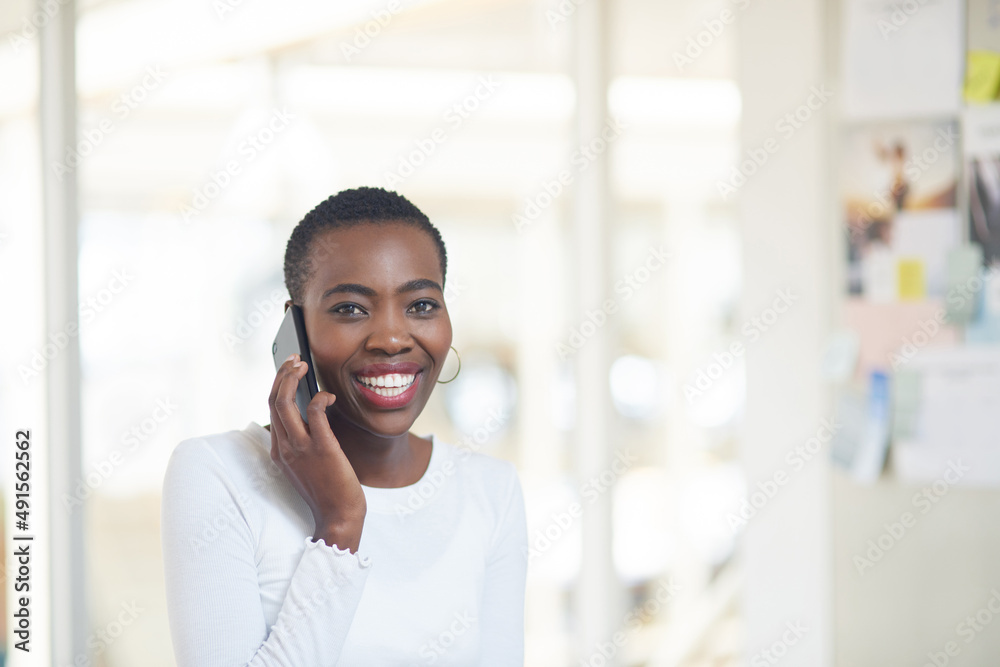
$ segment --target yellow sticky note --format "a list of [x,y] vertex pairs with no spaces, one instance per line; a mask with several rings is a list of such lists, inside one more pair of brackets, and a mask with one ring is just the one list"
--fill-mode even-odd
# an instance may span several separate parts
[[899,259],[898,264],[898,287],[900,300],[923,300],[926,296],[926,286],[923,262],[919,259]]
[[996,99],[1000,88],[1000,53],[989,51],[970,51],[967,55],[967,63],[964,90],[965,101],[984,103]]

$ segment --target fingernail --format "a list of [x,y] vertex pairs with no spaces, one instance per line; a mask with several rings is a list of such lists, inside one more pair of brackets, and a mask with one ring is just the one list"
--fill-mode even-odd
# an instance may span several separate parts
[[287,362],[292,360],[295,358],[295,354],[293,353],[286,358],[285,362]]
[[299,361],[292,365],[293,368],[297,368],[303,364],[301,363],[303,362]]

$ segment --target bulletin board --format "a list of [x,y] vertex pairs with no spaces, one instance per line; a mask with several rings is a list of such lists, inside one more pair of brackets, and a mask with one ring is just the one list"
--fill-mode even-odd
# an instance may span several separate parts
[[872,481],[888,471],[907,483],[924,484],[946,479],[965,485],[1000,485],[1000,3],[996,0],[931,0],[907,2],[848,0],[843,5],[838,187],[842,229],[846,238],[843,330],[834,337],[827,357],[828,375],[839,382],[837,414],[842,424],[832,450],[833,460],[860,481]]

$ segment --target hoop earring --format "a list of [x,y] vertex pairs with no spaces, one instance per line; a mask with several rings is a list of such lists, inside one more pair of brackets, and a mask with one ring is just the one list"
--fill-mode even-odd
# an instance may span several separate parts
[[458,359],[459,365],[458,369],[455,374],[452,378],[446,381],[437,380],[437,383],[445,384],[453,381],[457,377],[460,372],[461,368],[461,360],[457,350],[454,346],[451,346],[450,349],[454,350]]

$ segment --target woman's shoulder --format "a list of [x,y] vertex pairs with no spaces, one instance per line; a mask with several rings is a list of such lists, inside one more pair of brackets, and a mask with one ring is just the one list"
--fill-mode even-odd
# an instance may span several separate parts
[[488,491],[507,490],[519,484],[516,466],[511,461],[483,452],[481,447],[465,442],[456,445],[435,436],[435,442],[443,448],[441,468],[447,475],[450,469],[460,473],[461,478],[469,481]]
[[269,437],[267,431],[252,421],[245,429],[237,429],[184,439],[175,446],[169,458],[165,475],[168,480],[171,476],[184,475],[240,476],[241,472],[257,468],[270,460],[268,447],[265,438]]
[[523,526],[526,520],[523,490],[515,463],[482,451],[483,447],[463,443],[459,445],[444,443],[442,448],[446,453],[442,467],[446,472],[449,464],[456,480],[460,480],[459,487],[464,495],[462,502],[469,506],[480,507],[487,525],[491,525],[491,544],[495,542],[504,531],[517,531],[519,526]]

